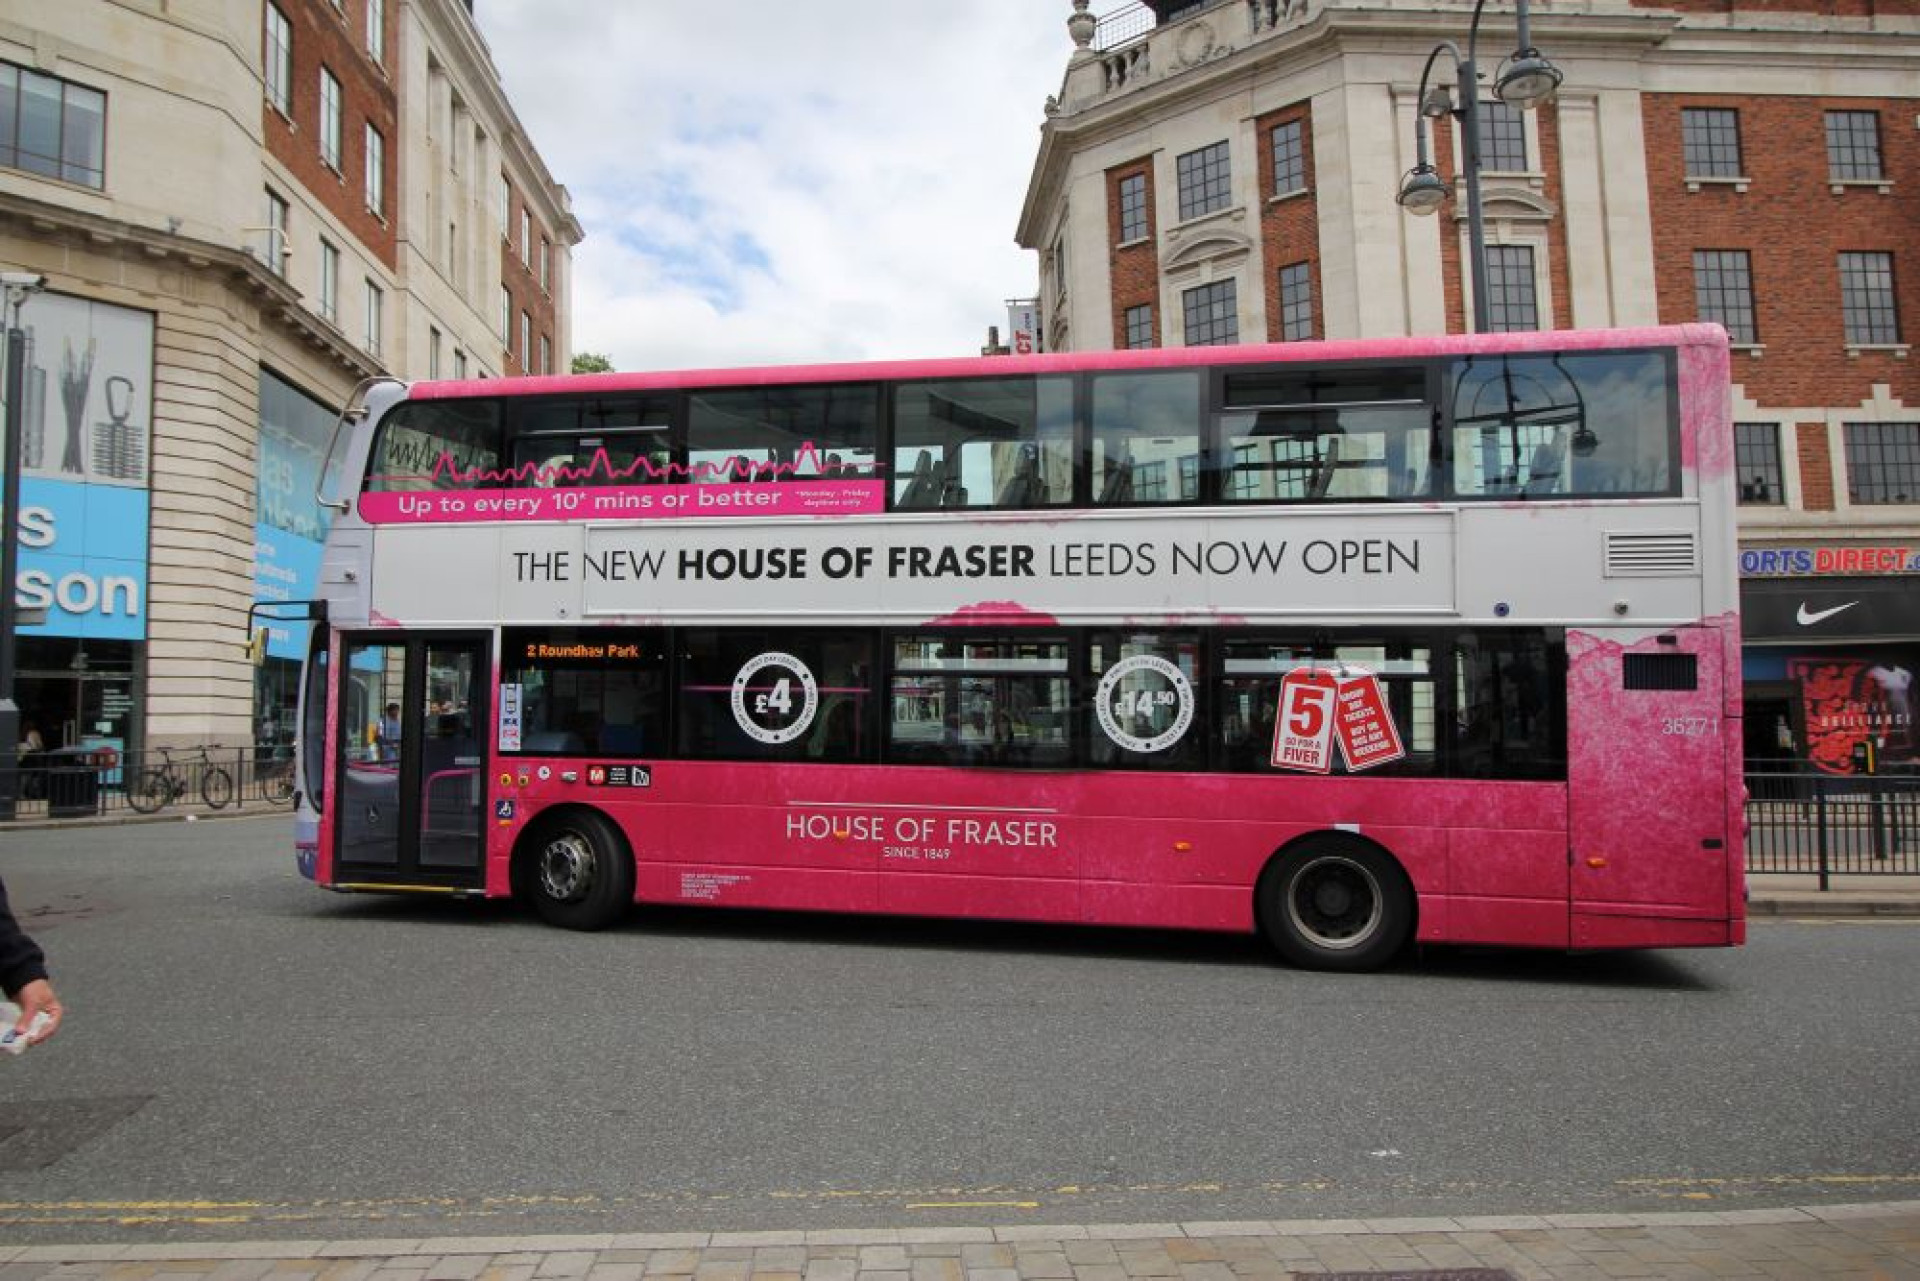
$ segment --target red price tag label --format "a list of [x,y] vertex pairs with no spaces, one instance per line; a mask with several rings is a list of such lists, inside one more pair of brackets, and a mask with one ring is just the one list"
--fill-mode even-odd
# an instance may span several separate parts
[[1375,675],[1361,669],[1346,669],[1338,679],[1336,731],[1349,770],[1360,770],[1401,759],[1405,752],[1379,681]]
[[1315,668],[1296,668],[1283,676],[1270,763],[1277,768],[1323,773],[1331,770],[1338,682],[1333,672]]

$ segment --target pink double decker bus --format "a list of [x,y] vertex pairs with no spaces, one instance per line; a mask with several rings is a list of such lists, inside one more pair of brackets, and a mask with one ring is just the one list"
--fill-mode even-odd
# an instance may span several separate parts
[[331,889],[522,897],[562,927],[603,928],[640,901],[1261,932],[1294,963],[1340,970],[1380,966],[1412,941],[1565,949],[1738,945],[1744,937],[1734,475],[1724,334],[1710,326],[372,386],[346,417],[333,452],[337,487],[303,695],[298,859],[304,875]]

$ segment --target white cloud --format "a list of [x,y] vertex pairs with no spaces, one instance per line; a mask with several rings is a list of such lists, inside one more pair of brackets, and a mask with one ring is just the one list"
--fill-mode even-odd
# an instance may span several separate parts
[[973,354],[990,324],[1004,325],[1003,299],[1035,291],[1035,257],[1012,242],[1048,94],[1057,93],[1072,46],[1065,29],[1069,0],[980,0],[966,5],[915,0],[726,0],[698,7],[625,0],[479,0],[475,11],[516,110],[554,178],[568,187],[587,238],[574,252],[573,347],[607,353],[621,370]]

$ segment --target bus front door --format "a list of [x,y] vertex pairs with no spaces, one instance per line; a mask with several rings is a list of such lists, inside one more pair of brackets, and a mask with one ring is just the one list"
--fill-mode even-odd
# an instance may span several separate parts
[[339,673],[339,725],[334,884],[400,888],[480,889],[484,882],[484,728],[488,723],[488,646],[485,636],[347,637]]
[[1569,634],[1569,804],[1574,947],[1654,945],[1689,939],[1689,920],[1705,933],[1714,922],[1723,926],[1729,910],[1728,783],[1720,633],[1710,628],[1678,628],[1652,644],[1637,645],[1628,651],[1591,635]]

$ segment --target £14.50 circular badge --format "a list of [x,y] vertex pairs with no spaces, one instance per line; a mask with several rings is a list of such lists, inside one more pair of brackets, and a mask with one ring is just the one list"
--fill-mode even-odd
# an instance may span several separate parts
[[[1154,655],[1134,655],[1118,661],[1104,673],[1096,693],[1096,711],[1102,730],[1114,743],[1131,752],[1146,753],[1160,752],[1178,741],[1190,726],[1194,712],[1194,696],[1190,682],[1175,664]],[[1165,723],[1166,728],[1154,734],[1152,726]]]
[[747,661],[735,676],[731,689],[731,706],[737,723],[747,735],[765,744],[789,743],[807,730],[818,708],[818,687],[812,672],[801,659],[783,652],[766,652]]

